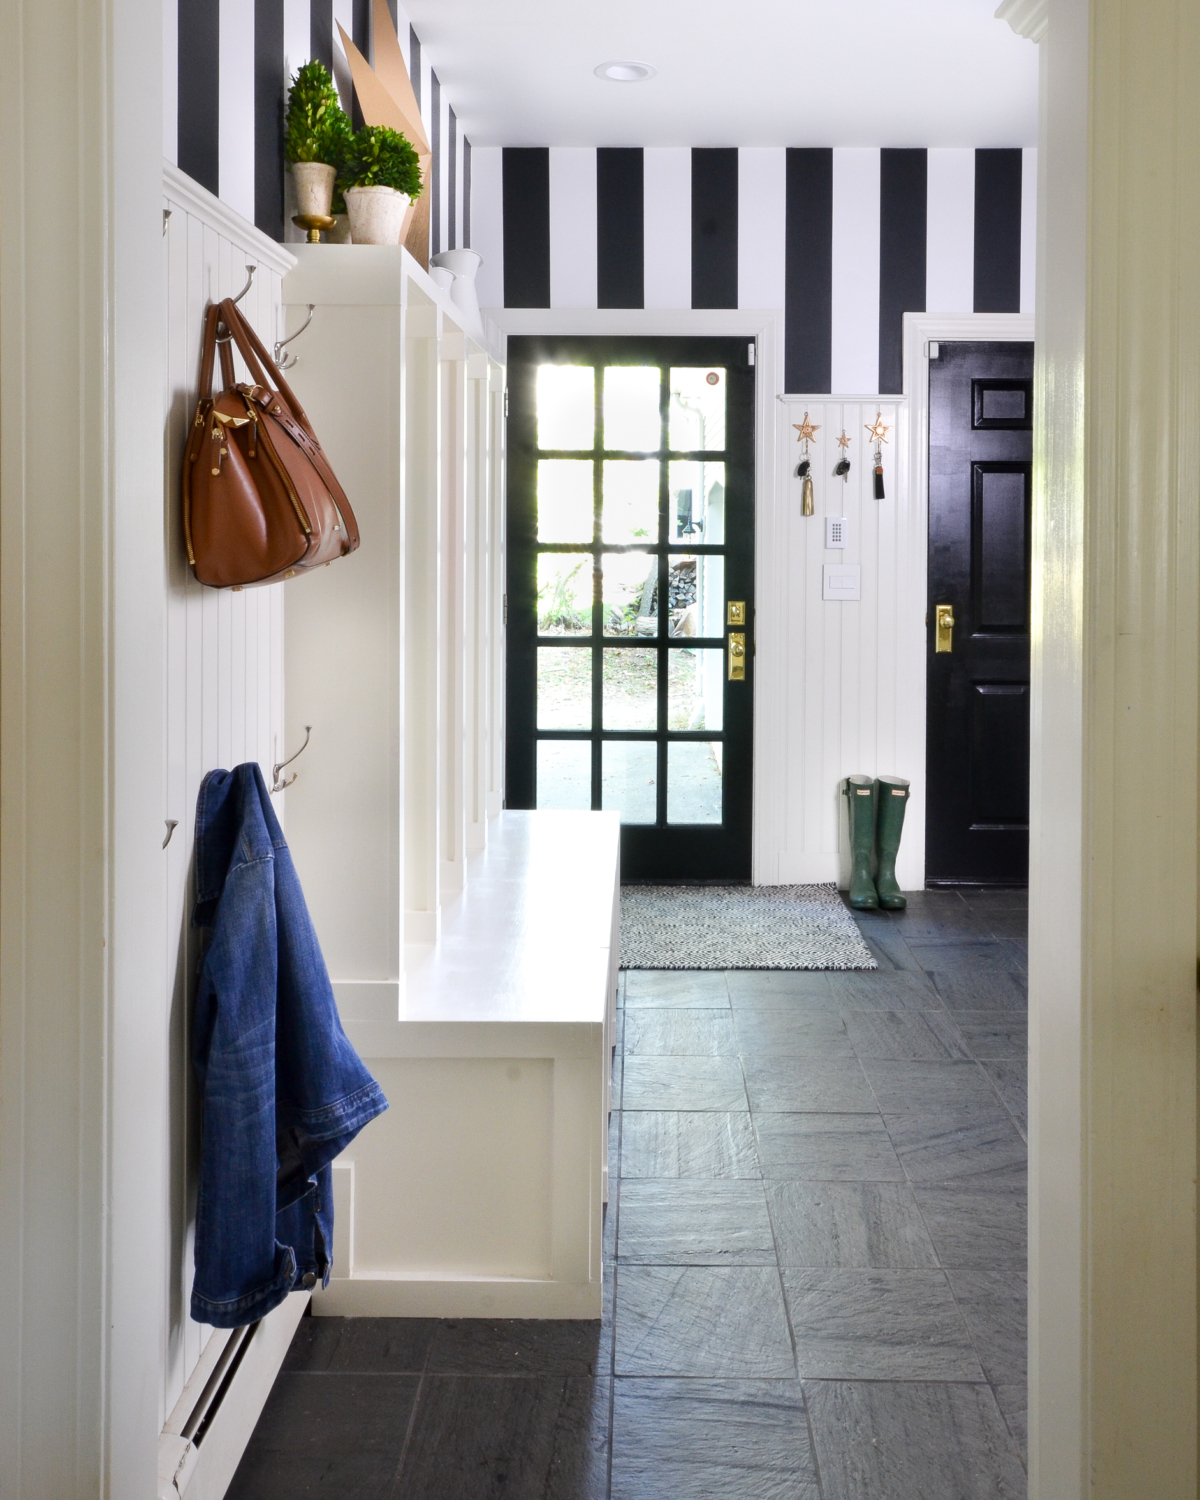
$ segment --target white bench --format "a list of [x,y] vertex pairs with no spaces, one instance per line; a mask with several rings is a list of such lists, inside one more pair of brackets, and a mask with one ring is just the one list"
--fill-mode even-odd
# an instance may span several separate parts
[[316,1314],[343,1315],[599,1318],[603,1205],[607,1195],[607,1133],[618,956],[619,822],[617,814],[513,811],[491,820],[487,851],[470,859],[464,891],[443,905],[438,942],[409,949],[403,986],[335,983],[346,1032],[386,1091],[391,1108],[364,1130],[335,1165],[335,1277],[313,1301]]

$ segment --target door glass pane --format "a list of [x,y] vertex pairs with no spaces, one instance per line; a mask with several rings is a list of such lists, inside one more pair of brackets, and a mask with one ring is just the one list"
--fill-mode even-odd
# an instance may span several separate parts
[[648,552],[635,552],[602,554],[601,575],[604,635],[632,636],[655,636],[658,630],[657,610],[658,556]]
[[725,506],[725,466],[723,462],[710,463],[701,461],[675,460],[670,463],[668,476],[670,540],[676,543],[699,545],[722,545],[725,540],[724,512]]
[[593,559],[590,553],[541,553],[537,560],[537,626],[539,635],[591,636],[592,630],[593,580]]
[[669,565],[671,608],[669,632],[672,637],[719,636],[724,635],[724,557],[708,555],[691,556],[672,554]]
[[537,745],[537,807],[542,809],[591,810],[591,741],[562,741],[540,740]]
[[722,816],[722,743],[688,741],[668,743],[668,772],[667,817],[669,823],[721,823]]
[[670,369],[669,448],[678,451],[719,451],[725,448],[726,402],[726,369],[709,367],[705,368],[674,368]]
[[652,544],[659,540],[659,485],[660,465],[657,460],[606,460],[603,465],[602,536],[605,543],[624,544],[642,541]]
[[653,742],[625,741],[605,741],[602,745],[602,808],[607,811],[620,811],[622,823],[653,824],[656,818],[657,745]]
[[565,647],[538,647],[537,652],[537,727],[541,729],[590,729],[592,722],[591,695],[591,650]]
[[537,494],[538,540],[544,543],[592,543],[594,530],[593,465],[592,460],[540,460],[538,464]]
[[657,649],[633,648],[607,648],[603,653],[603,729],[655,731],[658,727],[657,690]]
[[542,449],[592,449],[594,442],[594,368],[584,367],[543,365],[538,368],[537,386],[538,447]]
[[724,670],[724,650],[716,648],[686,648],[669,652],[668,705],[668,729],[677,731],[700,730],[720,731],[723,727]]
[[609,450],[657,452],[661,445],[661,421],[659,408],[660,372],[656,367],[630,367],[607,367],[604,372],[603,414],[604,418],[604,447]]

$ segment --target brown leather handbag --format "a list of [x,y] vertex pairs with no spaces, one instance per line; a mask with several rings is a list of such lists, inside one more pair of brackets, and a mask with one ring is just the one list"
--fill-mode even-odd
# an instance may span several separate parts
[[[355,516],[307,418],[285,380],[276,369],[267,377],[268,358],[264,347],[231,298],[207,309],[198,406],[184,455],[182,482],[183,524],[189,562],[198,581],[207,586],[240,588],[289,578],[348,554],[360,545]],[[254,383],[236,383],[231,341],[241,354]],[[214,398],[212,392],[215,352],[219,348],[224,389]]]

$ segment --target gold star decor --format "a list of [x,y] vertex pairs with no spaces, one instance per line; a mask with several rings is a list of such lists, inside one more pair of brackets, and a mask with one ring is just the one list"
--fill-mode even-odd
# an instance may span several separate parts
[[876,444],[887,441],[887,434],[890,430],[890,426],[882,423],[881,413],[877,413],[875,424],[865,424],[866,430]]
[[837,440],[837,444],[840,448],[847,449],[851,443],[851,439],[844,429]]
[[810,424],[809,415],[806,410],[802,424],[792,424],[798,432],[798,442],[802,441],[807,443],[815,439],[816,432],[820,430],[820,424]]

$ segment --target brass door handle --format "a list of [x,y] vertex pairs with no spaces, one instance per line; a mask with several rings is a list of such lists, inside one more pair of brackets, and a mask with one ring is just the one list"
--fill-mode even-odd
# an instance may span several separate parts
[[952,606],[948,604],[936,605],[935,618],[935,653],[952,653],[953,643],[954,614]]
[[745,677],[745,660],[746,652],[744,632],[729,631],[728,640],[728,681],[743,681]]

